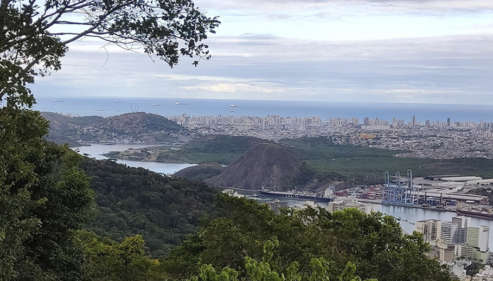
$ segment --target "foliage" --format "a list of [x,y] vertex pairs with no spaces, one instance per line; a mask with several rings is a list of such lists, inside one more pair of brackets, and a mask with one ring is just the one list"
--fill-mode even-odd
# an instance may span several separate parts
[[91,232],[85,231],[78,231],[76,237],[76,241],[84,251],[83,256],[85,261],[83,271],[83,280],[97,281],[101,280],[110,281],[125,281],[144,280],[148,281],[163,280],[165,275],[160,269],[160,265],[159,260],[150,258],[146,254],[144,246],[144,241],[141,235],[137,235],[125,238],[121,243],[105,238],[100,237]]
[[198,59],[210,57],[207,44],[203,43],[209,33],[214,33],[219,21],[215,18],[207,17],[196,8],[192,0],[171,1],[165,0],[110,0],[106,1],[86,0],[51,0],[47,1],[4,0],[0,2],[0,62],[0,102],[6,94],[9,106],[32,106],[34,99],[26,86],[34,81],[34,77],[52,71],[60,70],[61,65],[60,58],[66,53],[68,44],[84,37],[91,37],[112,43],[127,49],[139,48],[148,54],[156,56],[171,66],[177,64],[180,56],[195,58],[194,64],[198,64]]
[[[352,280],[358,276],[363,279],[374,278],[381,280],[450,280],[448,273],[435,261],[429,259],[424,255],[429,249],[418,234],[404,235],[399,225],[393,218],[377,213],[367,215],[354,209],[337,212],[331,214],[323,209],[307,209],[299,211],[287,209],[276,215],[266,207],[249,200],[221,196],[218,206],[223,216],[212,221],[196,234],[185,241],[183,245],[175,249],[162,264],[167,272],[176,278],[187,278],[186,273],[198,273],[200,268],[199,264],[209,264],[216,268],[230,267],[244,275],[248,270],[243,268],[246,256],[260,262],[255,265],[266,272],[270,270],[284,276],[293,276],[294,280],[309,280],[312,275],[326,276],[331,280]],[[266,255],[270,250],[272,255]],[[269,263],[269,268],[263,263]]]
[[[330,281],[331,263],[327,262],[324,258],[312,258],[309,266],[308,273],[304,275],[299,271],[299,264],[296,262],[291,263],[287,268],[285,273],[280,273],[275,271],[270,263],[274,255],[273,250],[279,245],[277,240],[268,240],[264,246],[264,257],[261,262],[249,257],[245,257],[244,266],[238,271],[227,266],[222,269],[221,271],[217,272],[214,267],[210,264],[201,265],[198,274],[190,278],[189,281],[236,281],[240,280],[251,281]],[[356,266],[349,261],[340,275],[331,280],[346,281],[361,281],[362,279],[356,275]],[[378,281],[375,279],[368,279],[368,281]]]
[[466,275],[470,276],[474,276],[479,273],[480,270],[484,268],[484,265],[476,262],[472,262],[471,264],[465,267],[466,271]]
[[[0,0],[0,104],[0,203],[2,207],[0,211],[0,280],[82,280],[82,250],[74,243],[73,234],[86,220],[86,211],[92,199],[87,179],[77,166],[79,157],[67,148],[44,142],[43,137],[47,134],[48,123],[36,112],[25,109],[33,106],[34,99],[28,86],[35,78],[60,69],[61,60],[68,48],[68,44],[84,37],[93,37],[116,44],[125,48],[138,47],[148,54],[154,55],[172,66],[176,64],[180,56],[187,56],[195,59],[194,64],[198,64],[198,59],[210,57],[207,45],[202,42],[219,24],[216,18],[210,18],[201,13],[191,0],[170,1],[166,0],[106,0],[102,1],[90,0]],[[133,265],[133,256],[143,254],[143,243],[137,238],[123,241],[121,247],[136,248],[137,253],[125,248],[123,253],[132,253],[126,261]],[[132,276],[124,267],[122,272]]]
[[34,111],[3,107],[0,111],[0,142],[2,146],[0,150],[0,214],[0,280],[77,280],[80,273],[80,251],[72,244],[72,231],[80,228],[87,218],[87,209],[93,197],[86,178],[77,167],[79,156],[67,148],[47,143],[42,138],[47,130],[47,123]]
[[99,161],[86,159],[81,163],[81,167],[91,179],[91,186],[96,194],[96,207],[93,218],[87,227],[98,234],[120,241],[127,236],[142,234],[153,256],[163,256],[173,247],[180,244],[185,236],[196,231],[202,217],[213,213],[213,203],[216,197],[216,191],[201,183],[193,183],[183,179],[171,178],[157,174],[141,168],[132,168],[109,161]]
[[473,174],[485,177],[493,177],[493,171],[489,168],[493,166],[493,160],[468,158],[458,159],[443,159],[411,158],[395,157],[396,151],[359,146],[334,144],[330,138],[322,137],[316,137],[312,138],[306,137],[305,138],[280,140],[281,144],[289,146],[297,150],[302,159],[306,162],[308,170],[314,171],[316,177],[322,180],[326,177],[331,178],[337,178],[344,177],[346,181],[367,184],[383,182],[383,176],[386,171],[401,171],[402,174],[408,169],[412,169],[415,176],[427,176],[433,174],[447,174],[468,175]]
[[240,136],[232,136],[219,135],[215,136],[206,136],[195,139],[186,144],[180,150],[171,150],[164,148],[151,148],[150,152],[157,155],[157,161],[164,162],[207,163],[231,164],[247,151],[254,147],[257,144],[262,143],[267,141],[252,137]]
[[218,164],[214,163],[207,163],[205,164],[201,164],[186,168],[181,170],[174,174],[175,177],[181,177],[189,180],[196,181],[203,181],[209,178],[219,175],[224,169],[224,167]]

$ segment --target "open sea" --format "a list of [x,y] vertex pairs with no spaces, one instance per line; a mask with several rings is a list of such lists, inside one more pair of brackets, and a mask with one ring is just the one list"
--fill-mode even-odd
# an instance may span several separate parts
[[422,122],[426,120],[437,121],[446,121],[448,117],[453,121],[479,121],[493,122],[493,105],[449,105],[427,104],[353,103],[341,103],[298,101],[266,101],[232,100],[192,99],[163,99],[131,98],[38,98],[38,102],[35,106],[35,110],[56,112],[78,116],[96,115],[101,116],[111,116],[131,112],[142,112],[153,113],[165,116],[173,116],[185,114],[196,116],[212,115],[235,116],[262,116],[273,115],[299,117],[317,116],[323,119],[338,118],[357,118],[361,121],[366,117],[391,121],[394,117],[398,119],[407,121],[412,120],[412,116],[416,115],[416,120]]

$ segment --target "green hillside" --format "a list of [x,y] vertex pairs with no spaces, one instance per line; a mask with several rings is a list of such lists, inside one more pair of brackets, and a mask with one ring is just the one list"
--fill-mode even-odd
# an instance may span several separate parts
[[398,152],[388,150],[358,146],[333,144],[329,138],[318,137],[316,138],[306,138],[282,140],[281,143],[296,149],[298,153],[311,169],[319,176],[337,174],[344,176],[347,181],[358,183],[379,183],[383,182],[383,176],[385,171],[399,171],[404,172],[408,169],[412,169],[415,176],[423,176],[435,174],[475,175],[489,178],[493,178],[493,160],[485,159],[468,158],[460,159],[449,159],[405,158],[393,156]]
[[197,164],[204,163],[215,163],[228,165],[233,162],[258,143],[264,143],[268,141],[252,137],[240,136],[231,136],[217,135],[215,136],[203,136],[192,140],[188,142],[179,149],[174,149],[162,146],[145,148],[137,150],[130,150],[122,152],[112,152],[107,154],[107,156],[115,158],[142,161],[152,161],[172,163],[193,163]]
[[166,177],[141,168],[132,168],[109,161],[100,161],[85,159],[81,165],[81,167],[91,179],[91,188],[96,192],[94,216],[87,228],[99,234],[120,241],[125,237],[137,234],[142,234],[150,251],[153,256],[161,256],[165,254],[173,247],[179,244],[186,235],[195,231],[201,219],[211,213],[214,200],[217,192],[203,184],[190,182],[183,179]]

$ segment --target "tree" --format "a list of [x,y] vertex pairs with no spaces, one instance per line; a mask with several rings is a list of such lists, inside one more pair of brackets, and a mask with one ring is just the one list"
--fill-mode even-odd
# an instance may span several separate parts
[[72,243],[72,231],[81,227],[87,217],[88,208],[93,196],[86,177],[77,167],[80,156],[65,147],[47,143],[43,139],[48,127],[47,122],[41,118],[37,112],[5,107],[0,109],[0,142],[2,146],[0,150],[0,210],[0,280],[76,280],[80,270],[80,252]]
[[91,37],[126,48],[139,48],[149,55],[154,55],[171,66],[177,64],[180,56],[192,57],[196,66],[199,59],[208,59],[210,55],[205,40],[209,33],[213,33],[219,22],[216,18],[207,17],[196,8],[192,0],[0,0],[0,205],[0,280],[80,280],[82,276],[82,250],[74,244],[73,233],[78,230],[86,219],[92,198],[87,179],[77,166],[78,156],[67,148],[48,143],[42,138],[47,134],[48,124],[38,113],[27,109],[36,101],[28,87],[36,77],[61,69],[61,59],[67,51],[70,43],[85,37]]
[[197,66],[198,60],[210,58],[208,45],[203,42],[210,33],[214,33],[220,21],[215,17],[208,17],[198,10],[192,0],[1,0],[0,5],[0,102],[6,97],[7,103],[12,106],[32,106],[34,99],[27,85],[33,82],[35,77],[61,68],[60,58],[66,53],[69,44],[84,37],[90,37],[114,44],[127,49],[139,48],[149,55],[153,55],[172,66],[177,64],[180,56],[186,56],[194,59],[193,63]]
[[83,250],[83,257],[85,261],[83,271],[83,280],[92,281],[129,281],[140,280],[151,281],[166,280],[164,272],[161,271],[159,260],[148,257],[145,252],[143,236],[138,235],[127,237],[120,243],[98,236],[92,232],[84,231],[78,231],[76,235],[76,241]]
[[[401,280],[405,281],[424,280],[445,281],[451,280],[447,271],[440,267],[439,263],[426,257],[428,246],[418,234],[409,235],[403,234],[399,224],[391,217],[379,213],[365,214],[353,208],[331,214],[325,210],[308,208],[303,210],[284,209],[277,215],[266,207],[246,199],[239,199],[221,195],[218,206],[222,211],[222,215],[204,226],[198,233],[187,240],[162,262],[168,274],[184,279],[183,272],[198,273],[200,263],[211,265],[215,268],[229,267],[242,273],[247,271],[242,262],[247,257],[260,262],[248,264],[274,278],[273,272],[293,280],[334,280],[349,281],[375,278],[381,281]],[[181,272],[167,269],[172,267],[180,268]]]
[[[273,267],[273,262],[275,255],[274,251],[279,245],[279,241],[275,240],[269,240],[264,243],[264,255],[261,262],[250,257],[246,256],[244,260],[244,264],[239,268],[233,269],[227,266],[218,272],[212,264],[205,264],[200,266],[198,274],[190,278],[189,281],[236,281],[240,280],[251,281],[330,281],[331,279],[333,264],[329,262],[322,257],[318,258],[312,258],[307,272],[301,272],[298,261],[293,262],[287,267],[285,271],[276,271]],[[341,274],[331,280],[344,281],[363,281],[360,277],[356,275],[356,267],[353,263],[348,262]],[[378,281],[375,279],[369,279],[366,281]]]

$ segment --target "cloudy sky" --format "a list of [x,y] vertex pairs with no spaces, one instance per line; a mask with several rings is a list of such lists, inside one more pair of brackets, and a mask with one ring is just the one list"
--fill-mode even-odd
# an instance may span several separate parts
[[202,61],[197,68],[185,60],[173,69],[144,55],[121,50],[115,47],[88,40],[74,43],[64,60],[62,70],[38,81],[34,88],[37,97],[146,97],[275,100],[300,100],[350,102],[373,102],[481,104],[493,104],[493,0],[213,0],[196,0],[197,5],[210,16],[219,15],[222,23],[217,32],[209,41],[213,57],[210,61]]

